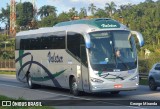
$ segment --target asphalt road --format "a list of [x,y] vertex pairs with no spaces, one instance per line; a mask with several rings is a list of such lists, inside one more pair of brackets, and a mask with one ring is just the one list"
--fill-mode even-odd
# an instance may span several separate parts
[[[149,86],[139,86],[139,88],[137,90],[133,91],[125,91],[119,92],[121,93],[117,95],[113,95],[109,93],[90,94],[86,93],[79,97],[76,97],[70,94],[69,91],[69,90],[54,88],[50,87],[46,87],[44,86],[38,89],[29,89],[27,86],[27,84],[22,83],[16,80],[15,76],[1,75],[0,76],[0,95],[3,95],[14,98],[23,98],[27,100],[55,100],[56,103],[59,99],[60,100],[62,101],[59,101],[61,106],[56,108],[65,109],[63,108],[67,109],[66,108],[70,109],[74,109],[75,107],[71,106],[63,107],[64,103],[65,105],[64,101],[72,101],[71,104],[72,103],[75,105],[76,102],[77,104],[75,109],[83,109],[87,107],[83,107],[87,105],[88,108],[95,109],[99,108],[104,109],[108,108],[108,109],[112,108],[113,109],[117,108],[122,109],[138,108],[139,109],[151,109],[149,108],[159,109],[160,107],[158,106],[136,106],[138,105],[130,106],[122,106],[126,103],[123,103],[127,101],[131,100],[131,102],[134,102],[138,100],[142,100],[142,102],[146,100],[152,100],[154,101],[159,100],[160,102],[160,89],[159,87],[157,91],[150,91],[148,87]],[[84,100],[92,100],[92,102],[84,102]],[[106,108],[106,105],[110,105],[108,106]],[[123,102],[123,100],[127,100],[125,101]],[[77,101],[75,102],[73,102],[73,101]],[[83,102],[78,102],[81,101]],[[99,106],[101,107],[96,107]]]

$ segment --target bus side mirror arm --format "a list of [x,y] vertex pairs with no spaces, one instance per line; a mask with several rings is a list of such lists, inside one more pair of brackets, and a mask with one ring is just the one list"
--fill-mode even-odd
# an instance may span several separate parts
[[87,49],[88,47],[88,50],[91,46],[91,42],[90,37],[88,34],[83,35],[85,36],[85,45]]
[[139,42],[140,47],[142,47],[144,44],[144,40],[142,34],[136,31],[131,31],[132,34],[136,35],[137,38]]

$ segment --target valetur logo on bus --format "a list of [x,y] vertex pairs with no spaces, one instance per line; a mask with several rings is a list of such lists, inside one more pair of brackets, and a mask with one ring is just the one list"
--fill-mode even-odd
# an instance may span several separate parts
[[118,25],[108,24],[107,25],[105,24],[100,25],[104,28],[116,28],[117,26]]
[[55,52],[52,56],[51,54],[50,50],[48,53],[48,57],[47,55],[49,63],[52,63],[50,62],[55,63],[53,62],[58,63],[63,62],[63,57],[61,56],[56,55]]

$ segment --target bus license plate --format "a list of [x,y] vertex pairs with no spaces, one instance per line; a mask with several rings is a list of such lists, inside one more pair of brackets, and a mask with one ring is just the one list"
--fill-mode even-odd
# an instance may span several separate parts
[[122,84],[116,84],[115,83],[114,88],[122,88]]

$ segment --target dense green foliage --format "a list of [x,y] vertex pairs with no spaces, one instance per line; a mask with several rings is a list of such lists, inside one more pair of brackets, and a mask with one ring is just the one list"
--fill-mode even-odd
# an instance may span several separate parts
[[8,39],[7,35],[3,34],[0,34],[0,60],[3,59],[14,59],[14,49],[15,43],[14,39]]
[[16,7],[17,8],[16,11],[17,22],[16,22],[18,26],[24,26],[28,25],[29,21],[30,23],[33,18],[33,8],[32,3],[28,2],[24,2],[22,5],[22,3],[18,3]]
[[128,25],[132,30],[136,30],[141,32],[143,34],[145,41],[145,47],[149,48],[150,50],[154,52],[155,49],[159,49],[160,39],[160,10],[160,1],[154,2],[153,2],[149,1],[151,2],[146,2],[138,4],[139,5],[134,5],[124,6],[118,11],[120,12],[115,13],[115,17],[117,20],[119,16],[122,16],[124,21],[124,24]]
[[[56,7],[54,6],[45,5],[41,7],[37,10],[37,14],[33,13],[33,7],[31,3],[30,2],[18,3],[16,4],[17,26],[17,31],[20,31],[20,28],[23,27],[33,26],[37,28],[38,27],[45,27],[52,26],[59,22],[67,21],[72,20],[75,16],[79,16],[79,18],[84,18],[89,14],[86,12],[91,12],[91,14],[90,18],[102,18],[106,17],[111,18],[118,20],[129,27],[130,29],[138,31],[142,33],[144,37],[145,42],[145,46],[140,49],[141,48],[138,48],[140,64],[140,71],[143,72],[148,72],[151,67],[154,63],[158,62],[159,60],[158,56],[160,55],[160,4],[160,0],[158,0],[155,2],[151,0],[147,0],[144,2],[142,2],[136,5],[128,4],[126,5],[122,5],[118,8],[117,4],[113,2],[109,3],[105,3],[105,6],[102,8],[97,7],[96,4],[92,3],[87,7],[89,8],[82,7],[79,13],[75,7],[73,7],[67,12],[63,12],[58,15],[57,12]],[[8,4],[7,7],[1,9],[0,18],[0,22],[7,24],[5,25],[9,25],[9,10],[10,8]],[[144,59],[144,51],[145,47],[151,51],[151,55],[148,59]],[[0,42],[1,42],[8,39],[4,39],[4,37],[2,34],[0,37]],[[1,53],[0,57],[6,57],[6,53],[2,55]],[[4,47],[4,44],[0,44],[0,47]],[[35,21],[34,25],[30,22]],[[1,49],[0,52],[4,51],[4,49]],[[35,19],[35,16],[40,19]],[[7,57],[12,57],[13,56],[9,56]],[[10,45],[14,45],[13,43]]]
[[10,16],[9,18],[10,14],[10,7],[7,3],[7,7],[6,8],[2,8],[1,10],[0,17],[0,23],[5,23],[7,27],[8,25],[9,27],[10,19],[9,21]]

